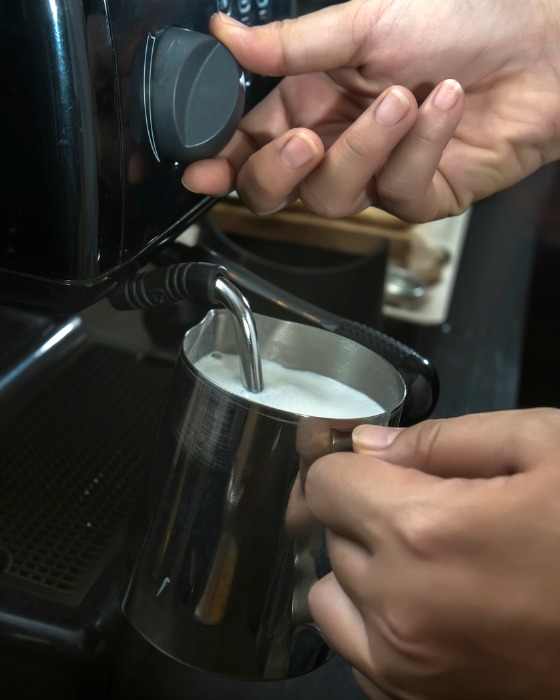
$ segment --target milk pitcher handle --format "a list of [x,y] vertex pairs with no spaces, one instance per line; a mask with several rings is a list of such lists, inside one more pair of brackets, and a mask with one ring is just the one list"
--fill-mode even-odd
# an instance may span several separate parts
[[345,320],[334,330],[337,334],[355,341],[375,352],[393,365],[401,375],[407,388],[407,392],[399,425],[406,426],[414,424],[430,416],[436,405],[439,394],[439,377],[433,365],[426,359],[408,346],[377,330],[354,321]]

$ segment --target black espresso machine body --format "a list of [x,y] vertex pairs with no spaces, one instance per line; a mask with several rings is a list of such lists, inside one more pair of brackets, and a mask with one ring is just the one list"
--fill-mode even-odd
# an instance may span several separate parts
[[[0,9],[0,60],[1,64],[0,121],[3,137],[2,169],[0,240],[0,302],[60,314],[80,310],[100,299],[210,206],[212,199],[188,192],[179,182],[185,163],[159,156],[134,132],[134,108],[138,101],[138,76],[134,75],[135,57],[168,28],[175,27],[207,34],[210,16],[220,9],[250,25],[293,15],[291,0],[3,0]],[[271,79],[247,74],[243,75],[246,111],[271,88]],[[217,105],[223,84],[214,76]]]

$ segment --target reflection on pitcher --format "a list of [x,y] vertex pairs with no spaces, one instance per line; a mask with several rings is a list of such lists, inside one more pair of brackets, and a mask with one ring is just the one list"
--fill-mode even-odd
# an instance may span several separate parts
[[[226,677],[249,680],[290,678],[318,667],[331,653],[313,624],[307,606],[307,594],[312,584],[329,570],[323,530],[312,518],[303,499],[302,483],[308,466],[320,456],[336,449],[350,449],[351,430],[359,423],[397,424],[406,391],[401,377],[392,366],[363,346],[324,330],[255,315],[263,367],[264,391],[251,394],[239,385],[224,388],[228,378],[213,376],[212,364],[228,364],[236,353],[236,337],[226,312],[214,310],[185,335],[159,437],[153,468],[155,494],[151,522],[122,607],[130,621],[154,646],[175,659],[194,668]],[[358,391],[381,405],[375,411],[358,408],[359,415],[323,417],[330,387],[314,408],[304,406],[298,392],[307,379],[301,372],[318,374]],[[270,362],[299,373],[281,408],[266,393]],[[336,410],[348,402],[338,399]]]

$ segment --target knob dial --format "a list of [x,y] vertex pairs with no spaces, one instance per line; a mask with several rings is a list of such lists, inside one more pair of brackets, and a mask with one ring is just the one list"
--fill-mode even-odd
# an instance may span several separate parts
[[224,147],[234,134],[243,113],[245,98],[245,83],[242,69],[224,45],[209,35],[177,27],[170,27],[156,37],[151,54],[145,53],[147,63],[144,67],[144,101],[150,143],[157,158],[171,161],[188,162],[213,157]]

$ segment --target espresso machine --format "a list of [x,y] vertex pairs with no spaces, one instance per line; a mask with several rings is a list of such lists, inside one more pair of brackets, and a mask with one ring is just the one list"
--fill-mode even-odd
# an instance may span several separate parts
[[[207,285],[218,273],[243,292],[255,312],[324,329],[368,346],[398,370],[406,387],[402,424],[428,417],[437,399],[437,374],[428,360],[377,330],[309,303],[253,274],[203,242],[187,246],[176,239],[194,224],[204,221],[215,200],[186,191],[180,180],[186,162],[215,155],[229,140],[243,115],[275,86],[272,79],[243,72],[226,49],[208,35],[208,20],[218,9],[250,25],[294,16],[299,9],[289,0],[4,0],[0,8],[1,118],[3,136],[0,241],[0,632],[0,675],[7,699],[144,697],[136,686],[135,694],[127,694],[127,673],[136,674],[132,650],[139,644],[122,613],[122,580],[127,576],[130,522],[144,491],[161,415],[167,400],[179,340],[216,302]],[[227,697],[229,691],[205,689],[186,679],[180,697]],[[195,281],[172,291],[168,283],[178,269]]]

